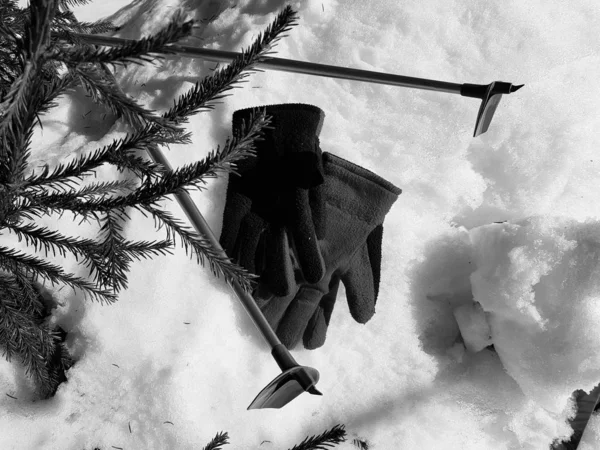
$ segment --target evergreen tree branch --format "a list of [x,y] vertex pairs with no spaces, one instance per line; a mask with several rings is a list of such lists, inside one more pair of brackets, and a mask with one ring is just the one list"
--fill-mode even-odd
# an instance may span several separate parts
[[[51,306],[43,304],[40,293],[23,273],[18,272],[13,275],[0,273],[0,347],[9,361],[17,353],[26,367],[26,373],[33,377],[36,382],[38,391],[43,398],[47,398],[55,393],[59,383],[65,380],[64,371],[71,366],[73,362],[63,344],[65,333],[51,329],[46,319],[50,313]],[[8,329],[13,329],[8,337]]]
[[23,124],[26,130],[17,136],[17,141],[13,144],[17,150],[16,154],[17,156],[14,160],[14,164],[10,169],[13,182],[17,184],[22,178],[28,167],[28,161],[30,154],[29,148],[34,130],[34,118],[38,120],[39,126],[43,128],[38,115],[46,113],[51,108],[58,105],[52,101],[58,96],[66,90],[72,83],[72,79],[68,75],[63,78],[54,78],[46,83],[42,83],[41,75],[38,71],[37,77],[33,83],[41,83],[37,95],[29,99],[28,103],[26,119]]
[[[77,33],[102,33],[114,31],[117,29],[111,21],[103,20],[91,23],[89,22],[78,22],[72,10],[67,9],[57,11],[52,28],[56,28],[59,33],[56,34],[65,33],[59,37],[64,38],[67,34],[72,36],[71,30]],[[52,39],[54,40],[55,33],[53,33]],[[63,3],[59,0],[59,8],[61,7],[60,3]]]
[[0,168],[0,181],[7,182],[15,181],[22,174],[20,169],[26,162],[27,154],[26,149],[32,134],[33,118],[35,114],[31,112],[31,100],[36,98],[42,82],[42,55],[50,35],[50,25],[56,8],[55,0],[38,0],[29,4],[30,16],[27,20],[23,38],[19,40],[18,44],[22,52],[22,57],[25,62],[23,72],[13,84],[0,105],[0,157],[2,161]]
[[59,6],[66,9],[70,6],[80,6],[88,4],[92,2],[92,0],[59,0]]
[[[18,343],[8,351],[21,357],[37,376],[37,383],[52,393],[60,381],[60,368],[69,367],[69,357],[57,334],[44,323],[49,313],[31,285],[30,278],[68,285],[101,302],[116,302],[116,292],[126,286],[129,267],[133,260],[169,253],[178,235],[187,253],[194,254],[201,265],[208,259],[212,274],[237,281],[249,292],[256,277],[230,261],[224,253],[213,251],[210,242],[158,207],[156,202],[192,188],[202,189],[208,179],[227,172],[235,173],[235,162],[254,155],[253,145],[269,122],[263,113],[253,121],[246,132],[212,151],[204,160],[172,171],[135,155],[135,151],[156,149],[158,145],[191,143],[190,135],[176,125],[201,109],[213,109],[209,102],[227,96],[222,94],[238,82],[266,55],[271,46],[294,20],[294,13],[289,6],[253,45],[228,67],[189,91],[167,114],[159,115],[140,106],[121,91],[108,67],[140,60],[153,53],[170,53],[168,45],[190,35],[193,21],[182,23],[179,14],[157,35],[108,51],[85,43],[73,33],[114,31],[110,22],[89,24],[79,23],[66,6],[70,3],[85,4],[87,0],[32,0],[29,8],[20,10],[13,0],[0,2],[0,13],[5,20],[0,21],[0,226],[36,249],[66,256],[67,250],[88,267],[95,284],[69,273],[45,260],[0,246],[0,274],[4,269],[14,277],[0,285],[0,307],[11,311],[0,310],[0,342],[20,331]],[[24,178],[28,157],[35,118],[41,127],[39,116],[55,106],[54,98],[80,82],[96,101],[109,107],[132,125],[135,131],[125,139],[51,170],[48,166]],[[94,218],[101,226],[101,242],[70,237],[23,221],[55,212],[71,211],[85,219]],[[159,230],[165,226],[169,239],[155,242],[125,240],[121,224],[129,207],[151,214]],[[104,163],[115,165],[119,171],[129,170],[142,180],[140,188],[122,180],[81,186],[75,183]],[[30,360],[32,353],[45,364],[33,367]],[[60,64],[65,64],[68,73],[59,77]],[[71,48],[60,42],[63,37],[76,48]],[[20,321],[20,326],[5,317]]]
[[93,259],[96,255],[100,253],[101,244],[90,239],[75,238],[63,235],[57,231],[53,231],[46,228],[39,228],[32,224],[22,224],[18,225],[7,225],[6,228],[17,236],[19,242],[24,240],[27,245],[32,246],[36,252],[44,250],[46,257],[51,251],[54,257],[57,253],[66,258],[66,252],[71,252],[79,262],[80,257],[86,260]]
[[258,37],[248,49],[243,51],[227,66],[215,72],[198,83],[185,94],[181,95],[173,108],[162,115],[175,123],[186,123],[188,117],[197,113],[202,109],[213,109],[215,105],[208,105],[208,103],[226,97],[223,93],[234,88],[234,84],[242,83],[247,76],[253,71],[263,71],[253,67],[270,54],[273,46],[280,38],[285,37],[282,33],[289,31],[296,23],[297,17],[296,12],[288,5],[278,15],[273,23],[267,27],[264,33],[259,33]]
[[155,242],[140,241],[134,242],[125,240],[122,235],[122,223],[127,216],[125,211],[115,210],[107,213],[103,219],[101,233],[103,240],[99,257],[101,261],[96,260],[95,269],[92,274],[99,285],[111,288],[115,293],[127,287],[127,274],[134,257],[138,262],[141,257],[163,255],[170,252],[172,241],[166,240]]
[[131,259],[125,252],[121,251],[122,242],[124,241],[122,234],[123,229],[119,222],[123,220],[122,211],[114,210],[106,213],[102,221],[100,232],[103,239],[100,257],[102,264],[97,264],[98,272],[96,277],[100,286],[110,288],[116,293],[122,289],[127,287],[127,275]]
[[[60,182],[60,186],[52,186],[63,191],[61,192],[47,193],[36,186],[33,192],[21,190],[18,191],[20,198],[7,207],[4,214],[6,221],[16,222],[23,217],[30,219],[44,215],[49,215],[55,212],[63,215],[65,208],[60,207],[61,203],[68,204],[78,199],[94,199],[98,194],[103,199],[109,197],[108,194],[115,193],[122,191],[130,191],[135,188],[133,180],[121,180],[105,182],[92,183],[86,186],[78,186],[80,190],[66,192],[63,186],[73,182],[73,180],[64,179],[62,180],[55,180],[54,183]],[[96,209],[75,214],[81,216],[83,221],[88,221],[91,217],[99,221],[100,217]],[[46,203],[50,199],[59,199],[58,205],[50,205]],[[33,186],[28,186],[29,190]],[[0,213],[0,223],[2,217]]]
[[147,146],[153,145],[155,136],[149,133],[152,125],[146,125],[144,129],[138,130],[122,139],[114,140],[111,144],[98,149],[91,153],[82,155],[66,164],[59,164],[50,174],[50,168],[46,165],[41,173],[33,174],[24,180],[21,187],[25,188],[34,187],[49,187],[50,184],[60,182],[64,179],[74,177],[81,179],[83,175],[88,174],[105,163],[110,163],[122,168],[126,168],[137,174],[151,176],[157,176],[165,171],[165,168],[161,165],[133,155],[133,150],[145,150]]
[[[73,185],[80,188],[78,192],[78,197],[91,198],[95,195],[103,195],[129,192],[135,188],[135,182],[129,179],[104,182],[97,182],[84,186],[78,185],[74,179],[59,179],[42,187],[38,186],[28,186],[25,190],[21,189],[18,193],[24,197],[35,200],[37,195],[43,194],[44,189],[56,189],[66,193],[65,187]],[[83,176],[75,178],[83,178]]]
[[343,425],[339,424],[320,435],[305,438],[300,445],[294,446],[291,450],[326,450],[346,440],[346,433]]
[[[32,317],[38,317],[43,312],[43,306],[39,302],[35,301],[35,292],[28,281],[24,284],[30,286],[31,290],[23,289],[23,284],[18,281],[17,276],[2,271],[0,274],[0,300],[10,305],[17,304],[21,313]],[[10,345],[5,351],[9,352],[8,359],[15,353]],[[19,274],[21,279],[25,278],[23,274]],[[0,316],[0,324],[2,319]],[[12,345],[17,344],[13,342]]]
[[167,211],[161,210],[150,204],[146,204],[141,206],[150,213],[158,223],[157,227],[159,230],[164,226],[167,232],[167,239],[175,241],[174,236],[178,235],[187,255],[191,257],[195,254],[197,263],[200,263],[204,268],[205,260],[208,260],[210,269],[214,276],[219,277],[224,277],[228,283],[234,280],[238,281],[246,291],[252,292],[253,288],[252,283],[257,276],[248,272],[244,269],[231,261],[226,255],[214,250],[208,239],[189,228]]
[[41,59],[46,46],[50,39],[51,26],[56,10],[56,0],[35,0],[30,2],[29,7],[29,16],[26,22],[23,45],[24,54],[26,59],[33,62],[36,62]]
[[32,100],[30,108],[32,109],[30,117],[36,117],[41,128],[43,129],[43,125],[39,119],[39,115],[45,113],[50,109],[59,105],[53,101],[68,89],[74,85],[74,80],[70,74],[66,74],[61,78],[57,76],[53,77],[48,81],[43,82],[40,87],[40,95]]
[[170,133],[182,133],[184,130],[172,124],[168,121],[160,117],[156,116],[153,112],[142,107],[134,100],[125,94],[117,84],[113,84],[110,79],[106,80],[106,74],[99,69],[94,67],[87,67],[80,64],[69,68],[71,74],[85,89],[95,103],[104,105],[109,107],[112,112],[119,117],[124,117],[128,123],[137,128],[144,125],[146,122],[153,123],[157,126],[165,129]]
[[21,271],[17,271],[9,275],[14,278],[14,282],[22,296],[20,298],[21,301],[20,306],[23,312],[31,315],[35,318],[41,317],[45,311],[45,306],[39,300],[39,298],[31,280]]
[[173,244],[171,240],[163,240],[154,242],[146,241],[132,241],[124,240],[122,244],[122,251],[140,262],[142,258],[146,259],[147,257],[163,255],[169,254],[173,254],[172,250]]
[[219,432],[204,448],[203,446],[203,450],[222,450],[222,446],[225,445],[229,444],[229,440],[228,442],[229,437],[227,432]]
[[53,284],[62,283],[74,288],[78,288],[88,295],[92,298],[102,302],[112,303],[116,301],[116,296],[111,292],[97,288],[96,286],[86,280],[64,272],[60,267],[33,256],[30,256],[6,247],[0,245],[0,267],[12,273],[20,270],[37,278],[42,278],[49,281]]
[[23,308],[23,295],[15,281],[15,278],[4,274],[0,276],[0,345],[4,356],[9,362],[16,353],[20,356],[28,374],[34,377],[43,390],[53,384],[45,362],[47,356],[53,352],[54,342],[54,336],[45,324],[38,324],[30,312]]
[[31,211],[37,208],[48,208],[69,210],[76,214],[85,214],[96,211],[102,212],[117,208],[134,207],[139,204],[145,204],[155,202],[169,195],[186,190],[191,186],[201,189],[200,184],[204,184],[204,179],[216,176],[216,172],[231,172],[235,170],[234,166],[235,162],[254,154],[253,142],[260,138],[263,128],[266,128],[269,121],[263,110],[254,117],[244,134],[240,134],[227,141],[223,151],[210,152],[206,158],[198,162],[164,174],[156,181],[148,181],[135,191],[122,197],[94,199],[84,202],[79,200],[80,194],[76,192],[60,193],[43,193],[36,195],[35,199],[31,198],[32,204],[21,207],[21,211]]
[[180,24],[183,15],[179,12],[177,12],[166,27],[155,35],[117,47],[112,47],[106,50],[97,50],[90,47],[62,48],[61,49],[55,48],[46,55],[47,58],[61,61],[65,63],[75,64],[86,63],[105,63],[113,65],[122,65],[126,67],[127,62],[132,62],[139,65],[143,65],[137,59],[147,62],[152,62],[157,58],[149,58],[145,56],[146,54],[155,53],[158,59],[165,59],[159,54],[163,53],[172,54],[166,45],[176,42],[190,35],[195,21],[191,20]]

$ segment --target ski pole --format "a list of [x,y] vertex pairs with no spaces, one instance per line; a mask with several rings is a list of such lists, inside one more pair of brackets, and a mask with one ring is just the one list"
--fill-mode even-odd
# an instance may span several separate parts
[[[371,71],[272,57],[265,57],[257,66],[262,68],[280,71],[349,80],[428,90],[456,94],[467,97],[478,98],[482,100],[475,124],[474,137],[486,132],[503,94],[509,94],[520,89],[524,85],[515,85],[506,82],[496,81],[486,85],[463,83],[463,84]],[[173,44],[167,44],[165,47],[177,55],[200,58],[209,61],[229,63],[242,53]],[[92,44],[108,46],[117,46],[136,42],[135,40],[103,36],[74,33],[74,35]]]
[[[230,280],[233,290],[263,337],[272,349],[271,354],[279,366],[282,372],[265,387],[256,397],[247,409],[281,408],[305,391],[315,395],[322,395],[315,386],[319,379],[319,372],[311,367],[299,365],[277,336],[252,297],[236,280]],[[175,194],[177,200],[195,229],[209,240],[211,247],[227,258],[226,254],[207,223],[187,192],[183,191]],[[147,150],[153,160],[164,166],[169,171],[173,170],[167,159],[157,147],[150,146]]]

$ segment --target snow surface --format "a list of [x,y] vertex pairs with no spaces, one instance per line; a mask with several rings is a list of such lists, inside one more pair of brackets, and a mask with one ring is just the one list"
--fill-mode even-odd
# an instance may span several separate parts
[[[189,118],[194,144],[163,149],[174,167],[203,157],[230,135],[232,113],[239,108],[289,102],[315,104],[327,113],[320,138],[322,148],[376,172],[404,190],[385,221],[381,288],[375,316],[366,326],[355,323],[348,312],[342,288],[324,347],[311,351],[298,348],[292,352],[299,362],[319,369],[322,397],[302,395],[281,410],[245,410],[254,397],[279,372],[264,342],[229,288],[177,248],[172,255],[132,264],[129,287],[112,306],[95,304],[66,288],[48,286],[62,303],[53,318],[69,333],[67,343],[77,361],[53,399],[31,403],[31,387],[18,364],[0,363],[0,449],[198,449],[220,431],[228,431],[232,448],[285,449],[340,422],[346,425],[349,440],[336,448],[351,449],[353,439],[367,440],[373,449],[546,449],[554,439],[571,434],[565,419],[574,413],[570,394],[577,388],[589,390],[600,380],[598,321],[600,317],[600,202],[596,201],[600,177],[597,142],[600,125],[600,85],[597,81],[600,15],[595,1],[550,2],[490,1],[309,0],[291,3],[301,20],[275,48],[279,57],[463,83],[512,82],[526,87],[503,99],[487,134],[471,138],[479,101],[448,94],[272,71],[256,73],[213,110]],[[123,28],[113,36],[136,39],[157,31],[179,7],[198,20],[217,15],[217,20],[197,30],[190,44],[235,51],[248,46],[286,4],[282,1],[110,0],[73,8],[78,20],[87,21],[108,17]],[[126,129],[79,91],[61,97],[32,139],[32,165],[61,163],[125,136]],[[128,94],[150,109],[163,112],[196,81],[211,73],[216,64],[172,55],[161,63],[117,69],[117,79]],[[220,233],[227,180],[215,179],[203,193],[192,195],[212,229]],[[126,231],[129,239],[160,239],[151,220],[133,212]],[[96,230],[70,223],[67,215],[41,222],[65,233],[93,236]],[[598,448],[600,419],[593,417],[579,448]],[[80,276],[86,272],[76,262],[49,256]],[[110,167],[98,172],[99,179],[117,179],[122,176]],[[0,241],[24,249],[12,235],[2,235]],[[483,347],[488,327],[496,351]],[[185,219],[174,200],[164,205]],[[464,340],[478,344],[465,349]]]

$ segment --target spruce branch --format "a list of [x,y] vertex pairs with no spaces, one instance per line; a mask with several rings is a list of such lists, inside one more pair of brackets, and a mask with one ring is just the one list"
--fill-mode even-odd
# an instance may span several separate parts
[[172,243],[170,239],[152,243],[145,241],[134,242],[125,240],[122,235],[123,228],[121,224],[127,216],[124,210],[115,209],[107,213],[103,219],[101,234],[103,240],[99,256],[102,264],[97,260],[91,275],[96,275],[95,282],[101,286],[110,288],[116,293],[127,286],[127,274],[130,268],[130,264],[134,258],[139,261],[141,257],[163,255],[171,252]]
[[66,9],[70,6],[80,6],[88,4],[92,2],[92,0],[59,0],[59,6]]
[[127,274],[131,258],[120,249],[124,240],[122,233],[123,230],[120,224],[123,220],[122,211],[116,210],[107,212],[102,219],[100,233],[103,238],[101,254],[99,256],[104,264],[96,264],[99,269],[97,275],[97,285],[104,286],[110,288],[116,293],[127,286]]
[[219,432],[204,448],[203,446],[203,450],[222,450],[222,446],[225,445],[229,444],[229,440],[228,442],[229,437],[227,432]]
[[343,424],[338,424],[331,429],[319,435],[305,438],[300,445],[294,446],[291,450],[326,450],[346,440],[346,433]]
[[[270,120],[263,109],[262,113],[254,111],[249,121],[248,129],[242,129],[239,135],[227,140],[222,151],[219,145],[216,150],[212,151],[202,160],[162,174],[158,180],[146,182],[136,191],[123,197],[106,201],[111,207],[130,206],[140,203],[154,202],[168,195],[188,190],[192,187],[202,190],[207,183],[207,179],[214,178],[220,173],[226,173],[235,172],[235,163],[246,158],[255,156],[254,142],[260,141],[264,129],[269,128]],[[88,202],[85,206],[96,207],[92,202]]]
[[11,274],[7,274],[10,278],[11,282],[14,282],[20,293],[20,306],[23,312],[31,315],[36,320],[43,316],[47,310],[43,303],[40,300],[38,293],[34,287],[34,283],[21,271],[17,271]]
[[[57,34],[62,38],[69,37],[74,38],[73,41],[80,42],[76,36],[74,36],[71,30],[77,33],[102,33],[116,31],[117,28],[109,21],[103,20],[91,23],[87,22],[79,22],[72,11],[66,9],[57,11],[53,25],[53,29],[57,29]],[[61,8],[61,1],[59,0],[59,8]]]
[[126,67],[127,61],[142,65],[138,60],[146,62],[153,62],[156,58],[148,58],[145,54],[156,53],[158,59],[165,59],[159,54],[164,53],[173,53],[165,45],[176,42],[186,37],[190,36],[194,22],[193,20],[187,21],[180,24],[182,17],[181,12],[177,12],[166,27],[153,36],[143,38],[123,46],[100,50],[84,47],[54,49],[47,53],[46,58],[58,60],[69,64],[92,63],[105,63],[113,65],[122,65]]
[[36,77],[33,81],[35,83],[40,83],[35,96],[29,99],[24,122],[22,124],[21,134],[17,134],[13,146],[16,151],[12,152],[10,160],[12,163],[9,170],[12,175],[10,179],[12,182],[17,183],[21,180],[28,167],[28,161],[30,154],[29,148],[34,129],[34,120],[36,118],[41,128],[42,126],[39,115],[46,113],[50,108],[58,106],[52,101],[58,96],[69,86],[72,84],[72,79],[68,77],[62,79],[54,78],[47,83],[43,83],[41,72],[37,72]]
[[214,105],[208,104],[231,94],[223,95],[223,93],[234,88],[234,84],[245,82],[245,78],[253,71],[263,71],[254,67],[271,53],[272,46],[281,38],[286,36],[282,34],[288,31],[296,24],[297,17],[296,12],[288,5],[277,16],[274,22],[268,26],[264,33],[259,33],[258,37],[248,49],[243,51],[227,66],[215,72],[198,83],[185,94],[181,95],[179,99],[171,109],[162,116],[176,123],[186,123],[188,117],[197,113],[202,109],[213,109]]
[[98,300],[102,303],[112,303],[116,301],[116,297],[114,293],[98,288],[93,284],[84,279],[64,272],[62,268],[34,256],[27,255],[4,246],[0,246],[0,267],[12,273],[17,271],[21,271],[36,278],[41,278],[49,281],[53,284],[62,283],[74,288],[78,288],[92,298]]
[[55,189],[66,193],[66,187],[72,188],[71,184],[79,187],[78,196],[85,198],[92,198],[96,195],[119,194],[117,193],[129,192],[135,188],[135,184],[133,180],[128,179],[103,182],[95,182],[82,187],[74,180],[70,179],[60,179],[50,183],[46,183],[43,189],[41,186],[28,186],[25,190],[21,189],[20,194],[21,196],[35,200],[36,196],[44,192],[44,189]]
[[28,246],[32,246],[36,252],[44,250],[45,254],[52,252],[54,257],[57,253],[65,258],[67,252],[73,253],[79,262],[79,258],[89,259],[96,255],[99,251],[100,244],[90,239],[83,239],[66,236],[57,231],[53,231],[43,227],[38,227],[32,224],[21,224],[17,225],[7,225],[6,228],[17,236],[19,242],[24,241]]
[[[115,286],[126,287],[126,279],[123,283],[123,276],[128,270],[129,264],[133,258],[139,261],[143,258],[162,255],[171,254],[172,243],[169,239],[156,242],[119,240],[121,228],[118,224],[113,223],[117,218],[112,214],[109,219],[105,219],[109,224],[114,234],[110,234],[105,238],[110,241],[98,242],[89,239],[73,238],[45,228],[39,228],[31,224],[26,224],[7,226],[7,229],[16,234],[19,242],[23,240],[37,251],[44,250],[45,254],[52,252],[53,256],[59,255],[66,257],[67,252],[74,254],[77,261],[81,261],[84,266],[90,268],[90,276],[95,276],[94,280],[98,285],[111,288]],[[104,269],[107,265],[107,258],[124,258],[126,262],[120,261],[121,270],[117,273],[120,283],[111,282],[112,272]],[[116,253],[111,246],[118,246]],[[112,261],[111,266],[117,266],[116,262]]]
[[[135,155],[140,150],[152,151],[160,145],[191,143],[190,135],[176,125],[202,109],[212,109],[208,102],[225,97],[223,93],[242,80],[292,22],[295,14],[288,6],[253,46],[225,70],[220,71],[182,97],[168,114],[158,115],[140,106],[121,91],[109,68],[155,53],[170,53],[167,45],[190,35],[193,21],[182,23],[179,14],[157,35],[111,50],[101,50],[83,42],[75,33],[112,31],[116,29],[110,22],[79,23],[67,7],[70,3],[85,4],[86,0],[33,0],[28,9],[19,9],[13,0],[0,2],[0,12],[5,20],[0,21],[0,230],[4,229],[35,250],[65,257],[68,252],[89,269],[92,282],[68,273],[43,259],[0,246],[0,269],[10,274],[0,285],[0,306],[3,312],[0,324],[0,343],[10,355],[18,354],[47,393],[52,392],[61,380],[61,371],[72,363],[62,343],[65,333],[50,329],[45,320],[50,313],[41,303],[30,281],[43,280],[82,290],[85,296],[108,303],[116,301],[116,292],[125,287],[131,261],[170,253],[178,235],[187,253],[195,254],[199,263],[209,262],[212,273],[239,282],[248,290],[256,277],[230,261],[225,254],[212,250],[209,241],[157,206],[157,202],[192,188],[203,189],[208,179],[223,173],[235,173],[235,163],[243,158],[254,157],[254,145],[270,122],[263,112],[252,118],[246,130],[209,153],[204,160],[173,170]],[[56,98],[78,84],[82,84],[94,100],[108,107],[135,129],[125,138],[53,169],[46,166],[25,177],[35,121],[54,106]],[[100,241],[68,236],[25,221],[57,212],[60,219],[66,210],[86,220],[93,219],[100,225]],[[122,225],[130,207],[152,215],[158,229],[166,228],[168,239],[154,242],[125,240]],[[84,178],[106,163],[131,172],[141,183],[117,181],[80,185]],[[13,347],[5,341],[16,333],[20,336]],[[67,66],[67,72],[59,77],[60,64]],[[64,40],[75,47],[63,45]]]
[[26,369],[27,374],[33,376],[45,397],[56,383],[56,379],[48,369],[46,357],[50,357],[54,353],[55,345],[55,334],[49,329],[47,324],[42,323],[39,305],[35,313],[26,307],[26,303],[39,302],[32,291],[23,291],[16,278],[7,274],[0,274],[0,345],[4,356],[9,362],[15,354],[19,355]]
[[35,63],[40,60],[50,38],[51,25],[56,11],[56,0],[34,0],[30,2],[29,9],[30,14],[26,23],[23,44],[24,55],[26,59]]
[[127,122],[135,127],[143,126],[146,122],[153,123],[171,133],[183,133],[182,129],[172,124],[168,121],[160,117],[156,116],[153,112],[142,107],[134,100],[125,94],[117,84],[113,83],[113,79],[106,79],[106,75],[104,71],[93,67],[86,67],[81,64],[70,69],[71,74],[85,89],[95,103],[102,104],[109,107],[112,112],[119,117],[124,117]]
[[253,141],[260,140],[262,131],[270,122],[263,111],[254,116],[244,134],[240,134],[227,141],[222,152],[219,146],[216,151],[211,152],[203,160],[163,174],[155,181],[148,180],[137,190],[124,196],[118,197],[95,199],[84,201],[79,200],[80,192],[57,193],[41,193],[31,200],[31,204],[23,206],[21,210],[30,212],[38,208],[48,208],[69,210],[75,214],[87,215],[92,212],[102,212],[117,208],[134,207],[139,209],[138,205],[156,202],[171,194],[187,190],[191,187],[195,187],[201,190],[206,178],[214,178],[218,172],[225,173],[235,171],[235,162],[254,155]]
[[126,139],[113,140],[112,144],[98,149],[91,153],[82,155],[66,164],[60,164],[51,171],[47,164],[40,173],[34,173],[27,178],[18,186],[24,188],[42,187],[46,189],[57,183],[69,183],[69,178],[73,177],[83,180],[83,176],[90,174],[105,163],[109,163],[121,168],[126,168],[140,175],[157,176],[165,171],[163,166],[133,155],[133,150],[142,149],[152,144],[152,138],[143,133],[150,128],[149,124],[147,127],[131,135],[127,135]]
[[232,279],[238,281],[246,291],[251,292],[253,288],[252,283],[257,277],[231,261],[227,256],[213,249],[208,238],[191,229],[184,224],[167,211],[162,210],[150,204],[146,204],[141,206],[152,215],[159,230],[164,226],[167,232],[167,239],[175,242],[174,236],[178,235],[187,255],[191,257],[195,254],[197,263],[200,263],[204,268],[205,260],[208,260],[211,272],[217,277],[223,277],[230,283]]
[[33,99],[37,98],[40,87],[43,83],[41,66],[45,47],[50,35],[50,24],[56,8],[55,0],[38,0],[30,3],[30,15],[25,25],[24,37],[18,39],[18,44],[25,62],[23,72],[18,79],[14,82],[4,100],[0,105],[0,157],[2,161],[0,168],[0,181],[13,181],[20,176],[22,168],[26,162],[27,154],[26,149],[31,137],[35,112],[31,110]]

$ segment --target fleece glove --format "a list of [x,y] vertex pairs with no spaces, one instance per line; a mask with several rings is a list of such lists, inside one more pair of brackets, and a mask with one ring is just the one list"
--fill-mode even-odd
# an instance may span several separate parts
[[345,285],[350,314],[358,323],[366,323],[374,315],[379,285],[383,224],[384,218],[401,192],[399,188],[370,171],[329,153],[325,152],[323,158],[325,182],[313,189],[318,192],[314,198],[323,200],[323,207],[313,210],[313,217],[319,228],[323,227],[323,237],[319,241],[319,247],[326,266],[325,276],[318,282],[310,282],[299,267],[295,268],[296,288],[287,296],[277,296],[263,283],[259,283],[254,296],[263,313],[284,345],[291,350],[303,337],[304,348],[314,349],[323,345],[336,298],[340,281]]
[[[237,173],[229,176],[222,232],[220,242],[229,257],[249,271],[260,276],[261,283],[268,285],[271,291],[278,295],[287,295],[295,284],[292,262],[287,236],[291,236],[296,244],[296,259],[306,278],[312,282],[320,281],[326,271],[319,248],[309,200],[309,190],[323,183],[322,157],[318,138],[324,118],[324,112],[316,106],[304,104],[282,104],[263,107],[272,120],[261,141],[256,142],[256,156],[247,158],[237,164]],[[249,108],[233,112],[233,134],[236,135],[255,109]]]

